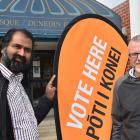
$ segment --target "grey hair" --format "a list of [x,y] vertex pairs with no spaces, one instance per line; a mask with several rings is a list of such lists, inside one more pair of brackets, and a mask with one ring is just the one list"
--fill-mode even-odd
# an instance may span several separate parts
[[130,41],[140,41],[140,35],[137,35],[133,37]]

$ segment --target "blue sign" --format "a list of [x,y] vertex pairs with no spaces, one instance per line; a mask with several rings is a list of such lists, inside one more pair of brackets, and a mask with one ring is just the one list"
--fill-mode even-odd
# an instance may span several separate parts
[[83,1],[77,0],[72,1],[62,0],[60,1],[58,0],[17,0],[0,0],[0,32],[2,36],[9,28],[26,28],[32,32],[36,37],[50,37],[52,38],[59,37],[67,24],[74,18],[77,16],[87,13],[92,13],[101,15],[109,19],[113,22],[120,28],[121,28],[120,23],[120,17],[113,12],[108,8],[97,2],[92,0],[81,0]]

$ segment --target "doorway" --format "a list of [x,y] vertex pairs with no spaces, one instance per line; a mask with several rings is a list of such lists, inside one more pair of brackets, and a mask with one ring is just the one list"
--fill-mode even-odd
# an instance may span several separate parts
[[48,82],[50,79],[53,73],[53,62],[54,58],[55,50],[35,50],[33,58],[32,73],[32,88],[33,98],[33,102],[39,101],[38,100],[38,98],[42,96],[43,94],[44,96],[45,87]]

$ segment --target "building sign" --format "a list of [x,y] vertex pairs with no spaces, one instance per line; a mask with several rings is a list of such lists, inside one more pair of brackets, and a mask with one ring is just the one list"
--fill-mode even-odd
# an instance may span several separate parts
[[57,98],[55,108],[55,113],[57,133],[58,139],[63,140],[85,140],[89,139],[98,140],[109,140],[112,126],[111,115],[112,101],[114,84],[117,79],[124,74],[128,58],[128,54],[127,45],[123,35],[114,24],[105,18],[100,16],[91,14],[92,15],[84,15],[79,17],[74,20],[67,26],[60,39],[56,52],[54,67],[54,71],[57,76]]
[[0,0],[0,32],[1,34],[5,33],[8,29],[13,27],[16,28],[20,27],[29,29],[34,35],[38,37],[42,37],[47,35],[48,37],[61,35],[62,32],[66,25],[74,18],[82,14],[89,13],[93,13],[98,14],[104,16],[108,18],[113,22],[120,28],[120,17],[118,16],[109,9],[106,7],[95,1],[90,0],[78,1],[80,0],[71,1],[67,1],[61,0],[63,1],[49,0],[20,0],[14,1],[16,0]]

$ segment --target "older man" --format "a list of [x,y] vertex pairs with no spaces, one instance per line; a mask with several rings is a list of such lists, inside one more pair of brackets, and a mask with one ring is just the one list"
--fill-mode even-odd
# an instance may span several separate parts
[[114,91],[114,95],[112,113],[113,124],[111,140],[140,140],[140,35],[137,35],[131,39],[128,45],[128,49],[129,55],[130,64],[132,67],[123,77],[116,82],[116,85]]

